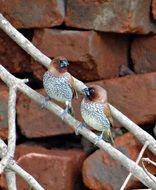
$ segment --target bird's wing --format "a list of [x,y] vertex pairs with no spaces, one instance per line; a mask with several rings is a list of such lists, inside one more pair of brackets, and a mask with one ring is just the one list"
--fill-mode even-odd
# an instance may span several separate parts
[[77,88],[75,83],[74,76],[73,78],[71,74],[70,77],[69,84],[71,88],[73,91],[73,99],[74,97],[78,98],[78,93]]
[[108,103],[104,105],[104,111],[103,109],[105,116],[106,114],[106,116],[113,127],[113,118],[112,117],[110,108]]
[[71,84],[73,88],[74,88],[76,92],[80,94],[85,94],[83,93],[83,89],[87,88],[87,86],[81,81],[72,76],[71,77]]

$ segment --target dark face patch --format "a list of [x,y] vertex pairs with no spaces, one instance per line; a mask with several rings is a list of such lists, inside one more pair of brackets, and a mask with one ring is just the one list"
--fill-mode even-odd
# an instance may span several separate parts
[[69,62],[66,60],[68,59],[62,58],[64,59],[56,58],[54,59],[53,60],[53,66],[61,73],[63,73],[67,71],[67,66],[68,68]]
[[60,68],[62,68],[62,69],[67,67],[69,64],[67,60],[60,60],[59,63]]
[[98,95],[96,92],[96,91],[93,87],[89,87],[91,88],[88,88],[89,92],[89,96],[88,94],[87,98],[92,101],[96,99]]

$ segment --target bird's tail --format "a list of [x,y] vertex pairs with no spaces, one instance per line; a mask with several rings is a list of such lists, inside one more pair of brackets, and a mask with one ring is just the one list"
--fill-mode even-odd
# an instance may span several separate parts
[[111,144],[112,145],[114,145],[114,142],[111,131],[110,129],[107,129],[104,134],[105,141]]

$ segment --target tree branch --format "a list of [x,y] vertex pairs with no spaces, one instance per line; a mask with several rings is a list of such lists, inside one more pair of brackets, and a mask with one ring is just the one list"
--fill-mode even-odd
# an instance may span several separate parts
[[5,169],[5,173],[7,184],[8,190],[17,190],[16,183],[16,177],[15,172],[9,169]]
[[[142,148],[140,152],[136,161],[136,164],[139,164],[140,161],[144,153],[144,152],[149,144],[149,142],[147,141]],[[120,190],[124,190],[128,182],[133,174],[130,172],[123,184],[121,188],[120,189]]]
[[[44,190],[38,182],[29,174],[25,171],[19,166],[16,163],[13,159],[11,159],[8,164],[6,170],[13,171],[13,172],[18,174],[20,176],[35,190]],[[6,155],[7,151],[7,146],[0,138],[0,158],[2,158]],[[10,183],[9,184],[10,186]]]
[[9,89],[9,93],[8,108],[8,127],[9,125],[8,134],[8,149],[6,154],[3,158],[0,163],[0,174],[1,174],[7,165],[10,159],[12,159],[14,156],[15,149],[16,143],[16,131],[15,120],[16,114],[15,110],[16,102],[16,88],[15,86],[11,86]]
[[143,162],[141,162],[143,167],[143,168],[145,172],[151,179],[152,181],[153,179],[153,183],[154,181],[156,185],[156,178],[153,178],[153,175],[150,173],[149,173],[144,164],[144,162],[147,162],[153,164],[155,167],[156,165],[156,163],[152,161],[148,158],[142,158],[142,160],[141,161]]
[[[3,167],[5,167],[9,164],[8,163],[14,156],[16,144],[16,126],[15,122],[16,118],[16,86],[10,86],[9,89],[8,110],[8,124],[9,128],[8,131],[8,145],[7,152],[6,156],[2,159],[1,164],[3,161]],[[16,176],[15,172],[14,172],[10,170],[5,170],[6,179],[8,187],[8,190],[16,190]],[[2,170],[1,171],[2,173]]]
[[[97,145],[98,147],[105,151],[116,160],[117,160],[129,171],[133,173],[133,175],[141,180],[143,184],[154,189],[156,189],[156,188],[152,180],[146,174],[140,166],[139,166],[133,161],[126,157],[126,156],[116,149],[109,144],[102,140],[97,143]],[[16,84],[18,90],[19,90],[35,101],[39,104],[43,104],[42,103],[44,100],[44,96],[41,95],[29,87],[21,81],[9,73],[4,67],[0,65],[0,76],[3,81],[7,84],[8,84],[9,86],[10,82]],[[64,110],[57,105],[49,101],[45,106],[45,107],[59,117],[61,117],[61,115],[63,111]],[[81,128],[83,129],[80,129],[79,133],[89,140],[94,143],[96,142],[97,135],[96,135],[92,132],[86,128]],[[65,117],[64,121],[76,130],[76,127],[81,123],[78,121],[70,115],[68,113]]]
[[35,190],[44,190],[42,186],[41,188],[41,185],[28,173],[15,163],[16,162],[12,160],[12,164],[11,161],[8,166],[8,168],[12,170],[23,178],[30,186],[31,187]]
[[156,163],[148,158],[142,158],[142,161],[147,162],[149,164],[151,164],[156,167]]
[[[49,65],[51,61],[51,59],[46,56],[40,51],[28,40],[21,34],[4,18],[2,14],[0,14],[0,28],[6,33],[22,48],[36,60],[41,63],[41,64],[47,68],[48,68]],[[147,140],[150,142],[149,147],[149,148],[156,156],[156,142],[154,138],[145,131],[143,130],[133,122],[115,108],[111,105],[110,107],[111,107],[112,116],[128,130],[135,135],[136,138],[144,145]],[[82,89],[87,88],[87,86],[76,78],[74,78],[77,88],[77,89],[80,93]]]
[[[143,169],[134,162],[128,158],[109,144],[101,140],[101,141],[97,143],[97,146],[105,151],[109,154],[116,160],[117,160],[129,171],[133,173],[133,175],[141,180],[143,184],[153,189],[156,189],[155,185],[148,175],[147,176]],[[50,59],[43,54],[37,49],[25,38],[0,14],[0,26],[3,31],[4,31],[29,54],[36,60],[46,67],[48,67],[48,66],[51,61]],[[156,142],[152,136],[151,136],[130,120],[115,108],[111,105],[112,116],[116,119],[131,132],[137,137],[142,144],[144,144],[148,139],[149,141],[149,148],[156,156]],[[44,97],[39,94],[35,91],[30,88],[20,80],[16,78],[7,71],[1,66],[0,67],[0,76],[5,83],[9,86],[9,85],[16,84],[17,88],[24,93],[29,97],[40,104],[43,102]],[[60,107],[55,104],[51,102],[47,102],[46,108],[55,114],[59,117],[63,111]],[[92,132],[86,128],[82,128],[81,130],[80,128],[80,134],[81,134],[89,140],[94,143],[97,136]],[[71,126],[75,129],[81,123],[72,117],[70,115],[66,115],[65,120],[65,122]],[[74,80],[77,80],[77,84],[79,89],[86,87],[82,82],[76,79]]]
[[135,136],[143,145],[148,141],[149,141],[149,145],[148,147],[151,152],[156,155],[156,140],[148,133],[142,129],[132,121],[123,114],[121,112],[111,105],[110,106],[112,115],[114,119],[115,119],[123,126]]
[[41,63],[47,68],[51,61],[51,59],[50,59],[42,53],[28,40],[13,27],[7,20],[7,19],[4,18],[2,14],[0,14],[0,28],[18,44],[23,49],[37,61]]

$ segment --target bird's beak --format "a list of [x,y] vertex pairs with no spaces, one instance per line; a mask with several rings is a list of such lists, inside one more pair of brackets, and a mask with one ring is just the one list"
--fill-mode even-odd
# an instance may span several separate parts
[[61,63],[60,67],[63,68],[67,67],[69,64],[70,63],[66,60],[62,60],[64,61],[61,61]]
[[89,97],[90,95],[90,93],[89,88],[84,88],[82,91],[85,96]]

